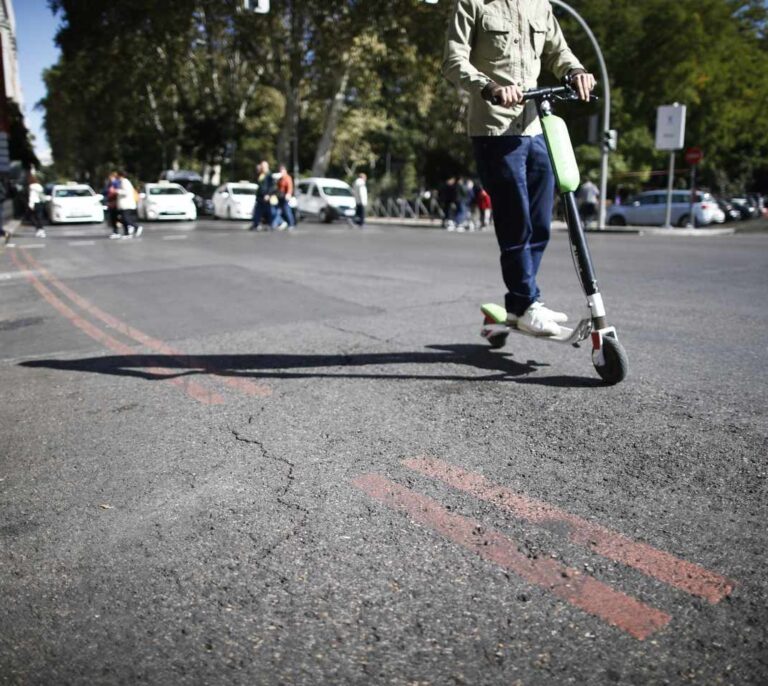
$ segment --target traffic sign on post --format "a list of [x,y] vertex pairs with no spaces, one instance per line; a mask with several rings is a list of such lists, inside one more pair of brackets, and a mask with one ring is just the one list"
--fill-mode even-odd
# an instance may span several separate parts
[[684,145],[686,121],[686,106],[676,103],[672,105],[658,107],[657,113],[656,142],[656,150],[673,151],[682,149]]
[[671,227],[671,210],[675,160],[675,151],[684,148],[686,117],[686,106],[675,103],[672,105],[660,106],[657,111],[657,119],[655,147],[659,150],[669,151],[670,159],[667,192],[667,202],[664,226],[668,228]]
[[243,5],[245,10],[264,14],[269,13],[270,7],[270,0],[243,0]]
[[689,166],[695,166],[701,163],[704,157],[702,149],[698,147],[689,147],[685,152],[685,160]]

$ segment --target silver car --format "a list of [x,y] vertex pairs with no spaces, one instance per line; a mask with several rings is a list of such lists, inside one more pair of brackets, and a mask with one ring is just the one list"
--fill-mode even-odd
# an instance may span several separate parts
[[[608,224],[612,226],[642,225],[659,226],[664,224],[666,216],[667,190],[656,190],[643,192],[631,198],[626,205],[620,205],[610,208],[608,216]],[[706,226],[716,221],[719,211],[715,199],[708,192],[696,192],[696,201],[693,206],[695,226]],[[672,201],[671,222],[673,226],[684,227],[689,224],[690,202],[690,191],[672,191]]]

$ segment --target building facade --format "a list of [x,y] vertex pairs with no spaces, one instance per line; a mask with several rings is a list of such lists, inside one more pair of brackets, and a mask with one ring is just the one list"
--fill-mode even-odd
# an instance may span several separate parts
[[12,99],[22,110],[24,104],[19,75],[16,39],[16,25],[12,0],[0,0],[0,40],[2,56],[3,79],[5,86],[5,94],[8,99]]

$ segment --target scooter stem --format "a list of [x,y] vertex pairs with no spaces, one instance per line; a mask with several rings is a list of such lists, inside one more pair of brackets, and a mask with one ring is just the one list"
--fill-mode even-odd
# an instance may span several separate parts
[[[584,229],[578,209],[575,192],[569,192],[561,194],[565,210],[570,242],[579,278],[585,293],[591,304],[595,296],[599,296],[599,289],[596,275]],[[605,315],[601,312],[593,312],[593,324],[595,329],[599,330],[606,327]]]

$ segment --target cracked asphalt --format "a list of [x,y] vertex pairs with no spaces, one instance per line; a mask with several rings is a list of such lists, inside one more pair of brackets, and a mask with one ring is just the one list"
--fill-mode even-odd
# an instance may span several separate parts
[[[589,236],[607,308],[630,357],[630,377],[615,388],[600,385],[588,352],[513,335],[502,351],[490,351],[479,337],[480,303],[502,299],[497,250],[493,236],[371,225],[366,231],[307,223],[294,233],[248,234],[241,225],[201,220],[196,224],[150,225],[140,241],[108,241],[102,227],[52,228],[45,243],[25,229],[0,256],[0,594],[0,684],[765,684],[768,680],[767,484],[768,234],[710,238]],[[540,279],[547,303],[577,316],[583,307],[565,236],[557,233],[546,255]]]

